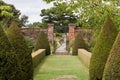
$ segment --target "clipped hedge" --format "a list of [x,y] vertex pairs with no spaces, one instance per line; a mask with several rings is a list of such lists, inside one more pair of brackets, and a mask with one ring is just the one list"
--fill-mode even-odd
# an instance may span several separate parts
[[77,33],[76,37],[75,35],[74,45],[73,43],[73,48],[72,55],[78,55],[78,50],[79,48],[88,50],[88,47],[83,38],[82,34],[81,33]]
[[86,67],[89,68],[89,66],[91,55],[93,53],[91,53],[84,49],[78,49],[78,56]]
[[104,70],[103,79],[101,80],[120,80],[120,31],[113,46],[108,59]]
[[23,78],[22,76],[21,80],[33,80],[33,67],[32,60],[31,51],[28,47],[25,41],[24,36],[23,36],[21,31],[19,27],[18,29],[18,23],[15,21],[14,20],[11,24],[11,25],[8,30],[7,33],[9,39],[16,51],[16,55],[17,55],[19,59],[19,63],[21,64],[21,71],[23,72],[22,74]]
[[0,26],[0,80],[21,80],[21,74],[22,74],[20,70],[20,68],[21,68],[19,64],[19,60],[12,45],[10,43],[6,35],[1,26],[1,23]]
[[114,27],[112,20],[110,18],[106,18],[108,19],[106,20],[104,25],[103,28],[102,28],[97,41],[94,47],[91,58],[90,63],[90,69],[89,67],[90,71],[89,69],[90,75],[90,80],[102,80],[103,73],[105,65],[111,49],[115,40],[116,36],[117,36],[118,32],[116,29],[116,27]]
[[42,60],[45,56],[46,54],[45,53],[45,49],[40,49],[32,53],[33,66],[34,68],[38,66],[38,65]]
[[40,32],[36,41],[35,50],[35,51],[39,49],[46,49],[46,55],[50,55],[51,51],[50,53],[50,47],[49,42],[47,37],[47,33],[46,35],[43,31],[41,32]]

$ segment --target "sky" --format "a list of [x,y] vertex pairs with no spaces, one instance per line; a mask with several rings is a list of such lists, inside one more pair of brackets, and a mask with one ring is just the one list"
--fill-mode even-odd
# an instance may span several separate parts
[[44,0],[2,0],[6,2],[6,3],[13,4],[16,8],[16,9],[20,10],[20,11],[22,15],[27,15],[29,17],[28,21],[29,19],[29,23],[37,22],[41,22],[42,17],[41,19],[40,14],[42,9],[46,9],[52,7],[53,6],[52,2],[51,4],[47,4],[44,2],[42,1]]

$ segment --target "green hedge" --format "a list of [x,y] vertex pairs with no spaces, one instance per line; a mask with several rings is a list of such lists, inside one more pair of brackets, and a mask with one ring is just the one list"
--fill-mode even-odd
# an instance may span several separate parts
[[38,65],[45,56],[46,54],[45,53],[45,49],[40,49],[32,53],[33,66],[34,68],[38,66]]
[[90,62],[90,80],[102,80],[103,73],[105,65],[111,49],[115,40],[116,36],[117,36],[118,32],[116,28],[113,24],[112,20],[109,18],[107,18],[107,19],[103,27],[104,28],[102,28],[97,41],[92,52],[92,54]]
[[84,38],[83,40],[83,35],[81,33],[77,33],[75,37],[74,43],[73,46],[72,55],[78,55],[78,49],[81,49],[79,48],[84,49],[88,50],[88,45],[86,44]]
[[120,32],[119,35],[118,35],[114,44],[111,51],[108,59],[104,70],[103,79],[101,80],[120,80]]
[[42,31],[43,32],[40,32],[36,41],[35,47],[35,51],[39,49],[46,49],[46,55],[50,55],[51,52],[49,42],[47,36],[47,34]]
[[13,47],[10,43],[5,33],[2,28],[1,23],[0,26],[0,80],[21,80],[21,74],[22,74],[20,70],[21,66],[20,68],[19,61],[18,56],[17,56],[15,51]]
[[23,79],[21,76],[21,80],[33,80],[33,66],[32,62],[31,49],[29,48],[28,47],[25,40],[20,28],[18,26],[18,22],[17,22],[13,20],[13,21],[10,26],[7,32],[8,37],[11,43],[15,49],[16,53],[17,57],[18,55],[19,60],[19,64],[21,64],[21,68]]

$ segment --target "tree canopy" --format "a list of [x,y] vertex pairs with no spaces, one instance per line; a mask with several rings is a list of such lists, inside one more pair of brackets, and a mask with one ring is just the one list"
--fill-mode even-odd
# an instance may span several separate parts
[[69,6],[67,3],[63,2],[57,2],[59,3],[54,3],[54,7],[52,7],[49,9],[45,9],[41,10],[41,12],[40,16],[43,17],[42,21],[46,23],[54,23],[55,25],[55,29],[57,32],[61,32],[61,31],[59,31],[57,30],[62,30],[63,33],[64,32],[66,32],[67,28],[64,27],[68,26],[69,23],[75,23],[77,21],[78,17],[78,15],[77,17],[75,13],[74,15],[74,12],[70,10],[68,6]]
[[28,16],[24,15],[23,14],[20,19],[20,16],[21,14],[19,10],[16,9],[14,5],[5,3],[4,1],[0,0],[0,23],[2,23],[4,28],[8,28],[9,27],[11,22],[12,22],[13,19],[18,21],[19,23],[19,27],[25,26],[25,25],[28,21]]
[[84,27],[101,27],[103,22],[104,22],[105,18],[108,16],[112,17],[113,21],[116,25],[118,27],[120,27],[120,17],[119,19],[120,15],[120,1],[118,0],[43,0],[48,3],[53,2],[55,5],[55,3],[64,2],[67,4],[68,4],[68,8],[72,11],[73,11],[79,16],[79,20],[78,18],[77,23],[82,25]]

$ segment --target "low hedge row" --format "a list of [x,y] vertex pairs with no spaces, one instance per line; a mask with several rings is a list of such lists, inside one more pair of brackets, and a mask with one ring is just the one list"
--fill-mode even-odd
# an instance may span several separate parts
[[45,49],[40,49],[32,53],[33,66],[34,68],[38,66],[38,65],[41,61],[46,55],[45,53]]
[[90,59],[91,57],[91,53],[87,51],[84,49],[78,49],[78,56],[86,67],[89,68]]

